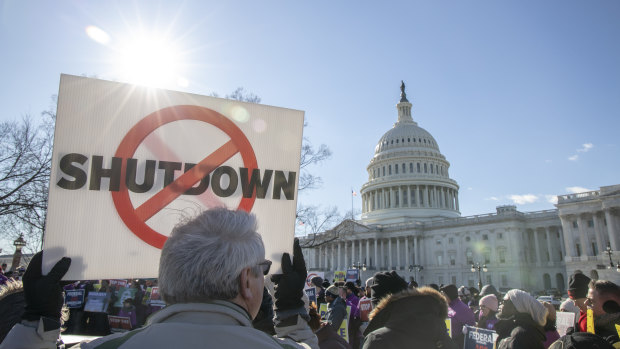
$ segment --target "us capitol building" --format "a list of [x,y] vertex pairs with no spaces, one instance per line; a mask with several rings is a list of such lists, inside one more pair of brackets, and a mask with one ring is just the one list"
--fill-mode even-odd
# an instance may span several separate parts
[[578,270],[593,278],[620,282],[620,264],[620,185],[602,187],[596,191],[558,196],[557,209],[532,212],[521,212],[511,205],[497,207],[494,213],[461,217],[459,207],[459,184],[449,176],[450,164],[441,152],[435,138],[412,118],[412,104],[407,100],[404,82],[401,86],[401,97],[397,106],[398,118],[394,126],[381,137],[375,148],[375,153],[367,167],[368,181],[361,187],[362,211],[361,220],[345,220],[330,230],[305,237],[301,240],[309,271],[323,271],[327,279],[332,280],[334,271],[360,268],[363,281],[378,271],[395,270],[409,281],[413,278],[421,285],[433,283],[462,285],[478,287],[478,283],[491,284],[504,291],[513,288],[521,288],[533,291],[556,289],[563,293],[566,289],[569,275]]

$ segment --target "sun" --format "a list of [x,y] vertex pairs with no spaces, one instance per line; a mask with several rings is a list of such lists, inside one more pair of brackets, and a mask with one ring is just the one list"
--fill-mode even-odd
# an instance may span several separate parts
[[144,35],[138,37],[132,38],[122,43],[118,48],[118,60],[117,64],[118,72],[122,79],[130,83],[152,87],[167,87],[165,86],[184,84],[187,80],[182,77],[180,72],[182,63],[182,59],[179,48],[175,47],[175,44],[161,37]]

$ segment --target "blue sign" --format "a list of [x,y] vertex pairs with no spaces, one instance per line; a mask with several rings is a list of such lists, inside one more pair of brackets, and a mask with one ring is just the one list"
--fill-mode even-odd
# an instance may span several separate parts
[[467,332],[465,336],[465,342],[464,349],[494,349],[494,342],[497,337],[496,331],[469,326],[465,326]]

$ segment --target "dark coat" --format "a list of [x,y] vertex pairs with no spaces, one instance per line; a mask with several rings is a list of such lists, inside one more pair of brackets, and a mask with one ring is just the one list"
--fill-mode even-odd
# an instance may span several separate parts
[[496,323],[494,328],[498,335],[496,342],[496,349],[544,349],[543,343],[546,339],[545,333],[543,327],[536,323],[529,314],[521,313],[517,313],[507,319],[501,319]]
[[334,332],[338,332],[343,320],[345,319],[347,313],[346,310],[346,303],[342,298],[338,297],[330,303],[328,303],[328,309],[325,315],[325,319],[327,320],[328,324]]
[[417,349],[433,348],[454,349],[455,345],[448,335],[445,323],[448,308],[446,300],[439,292],[427,287],[404,291],[388,297],[381,301],[371,314],[371,319],[364,333],[365,334],[363,349],[419,348]]
[[323,326],[315,333],[317,337],[320,349],[351,349],[351,346],[341,337],[333,330],[328,326]]

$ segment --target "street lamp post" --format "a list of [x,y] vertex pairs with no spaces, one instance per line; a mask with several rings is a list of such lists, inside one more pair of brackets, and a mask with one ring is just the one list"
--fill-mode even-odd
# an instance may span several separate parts
[[353,264],[351,267],[352,269],[356,269],[360,271],[358,276],[361,284],[362,272],[367,270],[367,267],[365,263],[362,263],[358,261],[357,264]]
[[481,266],[480,263],[477,262],[471,265],[471,272],[478,272],[478,289],[480,292],[481,288],[482,290],[481,271],[486,272],[488,271],[486,264],[485,264]]
[[[607,245],[607,246],[604,253],[606,253],[608,256],[610,265],[606,268],[610,269],[614,268],[614,264],[612,260],[612,256],[613,250],[612,251],[609,241]],[[620,262],[618,262],[616,266],[615,265],[617,272],[620,272]]]
[[417,273],[422,270],[423,270],[423,266],[421,265],[414,264],[409,266],[409,272],[414,271],[414,281],[418,282],[417,281]]
[[26,245],[26,241],[23,238],[23,234],[20,234],[20,235],[13,243],[16,249],[13,258],[12,262],[11,271],[15,271],[17,267],[18,267],[21,260],[22,252],[21,253],[22,248]]

